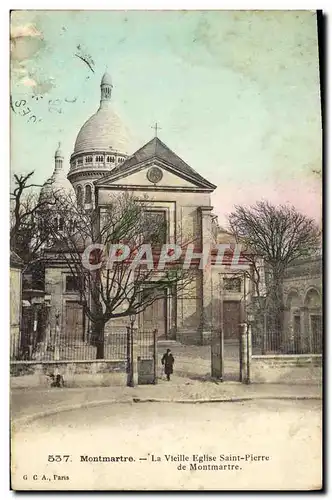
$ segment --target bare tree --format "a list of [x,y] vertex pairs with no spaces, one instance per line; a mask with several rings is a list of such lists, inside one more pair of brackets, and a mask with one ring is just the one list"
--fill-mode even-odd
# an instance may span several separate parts
[[[49,249],[64,261],[73,276],[85,313],[93,325],[93,340],[97,347],[97,359],[104,359],[104,339],[105,325],[109,320],[139,314],[155,301],[168,294],[179,293],[184,290],[190,279],[190,272],[184,272],[179,265],[168,266],[163,269],[156,269],[162,244],[165,240],[167,228],[150,209],[148,199],[137,199],[131,194],[114,195],[106,209],[87,210],[68,199],[57,204],[57,211],[63,221],[62,227],[54,231],[54,237],[57,241],[56,248]],[[125,244],[130,252],[123,261],[107,265],[107,252],[119,244]],[[100,249],[92,249],[88,254],[88,263],[94,265],[95,269],[89,269],[84,258],[84,252],[88,245],[101,245]],[[152,254],[143,252],[146,243],[151,243],[153,248]],[[118,252],[126,251],[119,247]],[[141,257],[147,262],[139,261]]]
[[[33,171],[27,174],[14,174],[14,183],[12,192],[10,194],[11,213],[10,228],[10,248],[21,257],[26,266],[37,260],[40,256],[44,245],[49,239],[51,233],[48,229],[51,223],[51,207],[53,202],[50,200],[40,200],[38,193],[34,188],[42,187],[32,181]],[[43,210],[44,230],[40,227],[40,218],[39,214]]]
[[263,200],[250,207],[236,206],[234,211],[228,217],[231,230],[237,241],[250,250],[247,258],[251,264],[250,275],[256,298],[256,304],[260,322],[267,318],[269,322],[268,327],[274,337],[269,339],[277,349],[280,343],[282,299],[282,285],[286,270],[294,261],[314,254],[320,242],[320,231],[314,220],[297,211],[294,207],[283,206],[275,206]]

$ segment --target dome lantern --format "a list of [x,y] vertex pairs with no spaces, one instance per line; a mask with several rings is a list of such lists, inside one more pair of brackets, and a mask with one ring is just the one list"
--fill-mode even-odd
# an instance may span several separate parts
[[109,73],[105,72],[102,78],[100,86],[101,88],[101,98],[100,105],[101,107],[106,103],[111,101],[111,97],[112,91],[113,86],[111,77]]
[[61,142],[59,142],[58,145],[58,147],[56,151],[55,152],[55,158],[62,158],[63,160],[63,157],[64,159],[63,154],[61,150]]

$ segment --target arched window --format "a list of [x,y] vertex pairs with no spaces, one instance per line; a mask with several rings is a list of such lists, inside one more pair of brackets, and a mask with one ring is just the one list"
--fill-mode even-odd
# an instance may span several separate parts
[[76,194],[77,198],[77,202],[79,206],[82,206],[83,202],[83,191],[81,186],[78,186],[77,189]]
[[93,162],[93,158],[92,156],[88,156],[86,157],[85,158],[85,163],[91,163]]
[[92,201],[92,190],[90,185],[86,185],[85,190],[85,202],[86,204],[90,204]]

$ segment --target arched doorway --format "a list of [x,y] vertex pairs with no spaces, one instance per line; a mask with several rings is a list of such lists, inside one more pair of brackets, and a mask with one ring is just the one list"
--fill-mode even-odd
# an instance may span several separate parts
[[301,303],[299,295],[295,289],[289,292],[287,297],[285,313],[285,330],[286,336],[284,342],[286,352],[302,353],[302,343],[301,320]]
[[322,352],[322,310],[321,297],[319,293],[316,289],[312,288],[307,291],[304,304],[308,315],[308,319],[309,335],[310,342],[311,352],[319,354]]

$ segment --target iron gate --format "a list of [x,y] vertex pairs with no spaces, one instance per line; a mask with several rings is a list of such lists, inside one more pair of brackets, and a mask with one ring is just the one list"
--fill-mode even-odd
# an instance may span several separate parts
[[152,331],[139,331],[137,341],[137,361],[138,383],[140,385],[152,384],[156,384],[157,382],[156,362],[157,358],[156,351],[156,346],[157,330]]

